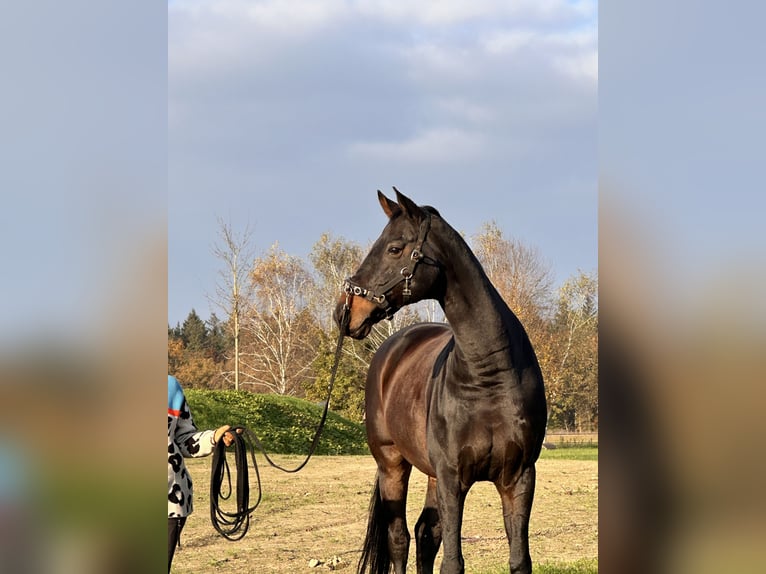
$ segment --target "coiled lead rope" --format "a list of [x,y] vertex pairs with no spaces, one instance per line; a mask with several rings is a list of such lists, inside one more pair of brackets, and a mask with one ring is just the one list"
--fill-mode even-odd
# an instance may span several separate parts
[[[262,490],[260,476],[255,456],[255,447],[259,450],[271,466],[287,473],[296,473],[306,466],[316,449],[328,415],[330,400],[341,356],[344,332],[348,324],[350,308],[347,301],[343,308],[340,324],[340,328],[330,380],[322,415],[305,460],[295,468],[287,469],[274,462],[267,453],[261,441],[253,431],[242,426],[233,426],[228,430],[234,437],[233,445],[236,476],[236,512],[226,512],[221,507],[221,501],[230,499],[232,495],[231,473],[226,456],[226,447],[223,440],[219,440],[214,449],[210,485],[210,515],[213,526],[221,535],[231,541],[241,540],[248,531],[251,517],[262,500]],[[250,507],[250,483],[247,456],[249,452],[256,478],[258,493],[255,503]],[[221,490],[225,475],[228,486],[226,494]]]

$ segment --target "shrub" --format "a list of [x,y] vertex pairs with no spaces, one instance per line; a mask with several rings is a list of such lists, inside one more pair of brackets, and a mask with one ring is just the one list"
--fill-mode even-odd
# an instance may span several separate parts
[[[258,436],[268,453],[291,454],[306,454],[309,448],[321,418],[322,406],[298,398],[268,394],[259,394],[246,391],[189,389],[185,391],[196,425],[200,429],[213,429],[225,424],[245,426]],[[336,455],[369,454],[366,440],[366,431],[364,425],[346,419],[330,411],[315,454]]]

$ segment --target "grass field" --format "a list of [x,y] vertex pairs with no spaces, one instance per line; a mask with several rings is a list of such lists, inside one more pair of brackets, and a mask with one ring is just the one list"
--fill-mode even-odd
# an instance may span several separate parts
[[[325,572],[335,560],[334,570],[354,573],[366,524],[368,505],[376,466],[371,456],[317,456],[298,474],[286,474],[271,468],[258,456],[264,495],[245,538],[237,542],[226,541],[212,527],[209,514],[210,459],[187,459],[195,484],[195,511],[189,519],[173,564],[174,574]],[[536,496],[530,526],[530,546],[536,574],[584,574],[597,572],[598,504],[598,475],[597,448],[545,450],[538,464]],[[466,572],[476,574],[500,574],[507,571],[508,552],[499,497],[491,483],[477,483],[468,495],[462,533]],[[408,525],[412,532],[425,492],[425,476],[414,470],[409,486]],[[294,465],[302,460],[300,456],[280,455],[273,458],[282,465]],[[411,545],[408,569],[414,572],[414,539]],[[321,565],[311,568],[309,560],[319,560]]]

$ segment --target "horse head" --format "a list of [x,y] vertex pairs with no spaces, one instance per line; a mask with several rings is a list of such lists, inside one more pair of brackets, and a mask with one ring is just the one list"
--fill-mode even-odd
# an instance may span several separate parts
[[344,282],[344,291],[339,300],[334,315],[339,325],[346,305],[349,315],[345,334],[357,339],[362,339],[368,335],[374,324],[385,318],[391,318],[401,307],[424,299],[435,298],[439,300],[443,283],[442,266],[436,261],[433,247],[428,241],[433,216],[440,216],[434,208],[418,205],[394,188],[397,201],[393,201],[378,190],[379,202],[389,221],[356,272]]

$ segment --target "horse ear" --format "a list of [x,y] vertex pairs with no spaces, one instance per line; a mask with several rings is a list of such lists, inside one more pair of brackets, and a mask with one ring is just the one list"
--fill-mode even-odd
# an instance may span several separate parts
[[395,215],[401,212],[401,207],[395,202],[386,197],[379,189],[378,192],[378,198],[381,206],[386,215],[390,219]]
[[397,200],[399,205],[405,214],[412,219],[419,220],[423,218],[423,213],[420,207],[415,204],[412,200],[405,196],[395,187],[393,187],[396,194]]

